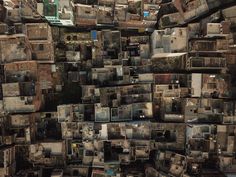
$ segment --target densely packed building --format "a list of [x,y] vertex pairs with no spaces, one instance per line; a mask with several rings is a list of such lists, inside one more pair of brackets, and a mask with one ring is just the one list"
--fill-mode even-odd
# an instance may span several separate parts
[[236,4],[235,0],[67,0],[1,0],[0,5],[0,177],[199,177],[236,177]]

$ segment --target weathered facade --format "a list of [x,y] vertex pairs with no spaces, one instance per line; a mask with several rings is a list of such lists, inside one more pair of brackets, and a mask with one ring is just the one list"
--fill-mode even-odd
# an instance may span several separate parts
[[0,5],[0,165],[0,177],[145,177],[230,177],[236,175],[236,101],[236,2],[231,0],[64,0],[4,0]]

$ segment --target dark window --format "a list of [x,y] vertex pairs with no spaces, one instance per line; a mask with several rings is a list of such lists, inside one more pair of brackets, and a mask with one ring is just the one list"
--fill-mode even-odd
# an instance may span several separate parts
[[39,44],[39,50],[42,51],[44,50],[44,45],[43,44]]
[[73,176],[79,176],[79,174],[78,170],[73,170]]

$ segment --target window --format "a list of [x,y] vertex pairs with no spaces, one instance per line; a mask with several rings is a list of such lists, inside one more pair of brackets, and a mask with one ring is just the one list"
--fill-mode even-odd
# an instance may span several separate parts
[[44,50],[44,45],[43,44],[39,44],[39,50],[42,51]]
[[79,176],[79,174],[78,170],[73,170],[73,176]]
[[216,89],[217,88],[217,84],[215,83],[208,83],[207,86],[208,89]]

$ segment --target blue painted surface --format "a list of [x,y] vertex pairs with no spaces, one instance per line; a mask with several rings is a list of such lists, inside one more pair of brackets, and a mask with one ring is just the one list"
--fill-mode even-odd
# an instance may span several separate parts
[[143,15],[144,17],[148,17],[149,15],[149,11],[143,11]]
[[92,30],[91,32],[91,36],[92,40],[97,40],[97,31],[96,30]]

